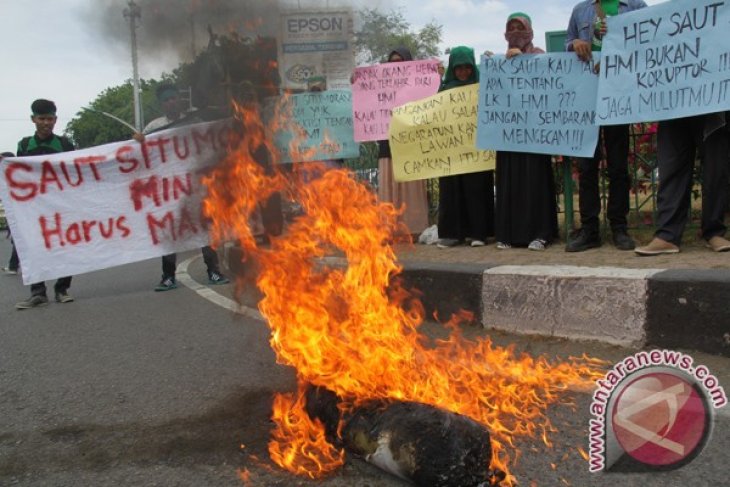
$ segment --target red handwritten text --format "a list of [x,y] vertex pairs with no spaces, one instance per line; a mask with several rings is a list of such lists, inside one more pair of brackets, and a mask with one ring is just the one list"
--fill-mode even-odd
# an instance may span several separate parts
[[153,214],[147,214],[147,219],[148,227],[153,244],[157,245],[163,241],[174,241],[183,240],[191,235],[195,235],[205,230],[202,222],[195,220],[187,208],[182,207],[177,216],[173,211],[169,211],[160,217]]
[[155,206],[160,207],[164,202],[176,201],[180,199],[184,196],[193,196],[193,184],[192,175],[188,173],[183,176],[162,177],[157,175],[146,178],[135,179],[129,186],[130,190],[130,197],[133,203],[135,211],[139,211],[143,208],[145,199],[151,199]]
[[[124,174],[129,173],[142,169],[152,169],[153,163],[157,158],[162,165],[171,162],[182,162],[192,155],[199,156],[207,152],[214,153],[224,150],[232,140],[232,133],[229,125],[211,126],[204,130],[192,128],[189,133],[180,135],[149,137],[140,145],[134,144],[124,145],[117,149],[116,156],[119,171]],[[142,159],[134,156],[138,149],[141,153]]]
[[46,194],[49,190],[54,189],[61,192],[69,188],[81,186],[89,178],[95,181],[101,181],[101,175],[96,165],[106,160],[105,156],[87,156],[74,158],[72,163],[67,164],[64,160],[54,164],[49,161],[45,161],[39,166],[21,162],[10,162],[5,169],[5,177],[8,185],[11,198],[20,202],[28,201],[34,198],[39,194]]
[[53,218],[39,217],[39,222],[46,249],[51,250],[54,246],[54,242],[57,246],[76,245],[82,243],[88,243],[99,237],[108,240],[116,236],[126,238],[131,235],[131,230],[127,225],[126,216],[110,217],[104,220],[84,220],[67,224],[63,222],[60,213],[55,213]]

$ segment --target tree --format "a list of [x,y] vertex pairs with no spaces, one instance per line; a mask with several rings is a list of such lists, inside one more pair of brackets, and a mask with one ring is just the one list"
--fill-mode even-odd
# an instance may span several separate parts
[[439,45],[442,40],[442,25],[432,21],[418,31],[411,31],[411,26],[405,19],[401,11],[393,10],[387,13],[383,13],[375,9],[365,8],[359,12],[362,27],[355,34],[355,47],[359,61],[368,64],[385,61],[385,57],[396,47],[403,46],[409,48],[415,58],[427,58],[441,55]]
[[[70,137],[78,148],[85,148],[130,139],[132,135],[131,129],[116,121],[98,112],[104,111],[134,125],[134,111],[132,98],[133,88],[131,79],[123,84],[105,89],[89,106],[90,110],[80,110],[68,124],[65,130],[65,134]],[[152,80],[140,80],[140,86],[143,111],[147,120],[159,116],[159,109],[154,92],[155,88],[160,81]]]

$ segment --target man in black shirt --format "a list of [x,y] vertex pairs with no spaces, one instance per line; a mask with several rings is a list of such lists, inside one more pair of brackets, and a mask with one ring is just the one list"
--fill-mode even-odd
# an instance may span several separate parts
[[[18,145],[17,156],[30,156],[57,153],[76,150],[69,139],[63,136],[54,135],[53,130],[57,120],[56,113],[56,106],[54,102],[44,99],[36,99],[31,106],[32,113],[31,118],[36,127],[36,133],[32,136],[23,138]],[[45,282],[31,284],[31,297],[16,304],[16,309],[27,309],[47,305],[48,301]],[[54,288],[56,301],[60,303],[68,303],[74,300],[68,292],[71,282],[71,276],[57,279]]]
[[[164,115],[154,119],[146,125],[142,133],[136,133],[132,136],[137,142],[143,143],[146,135],[166,129],[203,121],[193,113],[184,114],[177,87],[169,83],[163,82],[156,87],[156,95]],[[219,267],[219,260],[217,252],[210,246],[201,247],[204,262],[206,266],[210,284],[215,285],[226,284],[231,281],[221,273]],[[177,288],[176,273],[176,252],[162,256],[162,277],[160,283],[153,289],[158,292],[171,290]]]

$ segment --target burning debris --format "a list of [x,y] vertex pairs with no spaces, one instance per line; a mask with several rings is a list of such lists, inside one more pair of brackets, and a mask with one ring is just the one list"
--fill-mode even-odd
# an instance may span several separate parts
[[334,393],[322,388],[308,387],[306,394],[306,410],[309,416],[320,421],[324,426],[328,439],[334,444],[397,476],[422,487],[476,487],[482,485],[497,485],[504,477],[504,472],[489,470],[492,457],[490,435],[485,427],[470,418],[421,403],[398,401],[368,400],[350,411],[341,412],[341,402]]

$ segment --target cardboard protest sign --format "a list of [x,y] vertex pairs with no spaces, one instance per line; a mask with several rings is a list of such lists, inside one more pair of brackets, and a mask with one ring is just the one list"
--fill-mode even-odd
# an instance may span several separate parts
[[599,128],[595,124],[595,103],[598,79],[591,64],[580,61],[574,53],[556,53],[552,54],[521,55],[508,59],[504,56],[482,57],[481,66],[478,126],[477,131],[477,147],[483,149],[589,157],[593,156],[598,139]]
[[396,181],[408,181],[475,172],[494,169],[495,165],[495,155],[493,151],[477,150],[475,144],[477,124],[478,83],[444,91],[428,98],[394,108],[390,128],[390,144]]
[[221,159],[232,133],[230,122],[210,122],[161,131],[147,137],[143,145],[133,140],[76,151],[41,156],[6,158],[0,164],[0,195],[22,264],[24,284],[102,269],[208,245],[209,237],[200,206],[206,191],[201,182],[202,174]]
[[730,49],[727,42],[727,35],[730,24],[730,3],[710,0],[676,0],[608,18],[607,34],[603,41],[596,113],[599,125],[608,125],[669,119],[715,112],[730,109]]
[[353,96],[353,111],[355,122],[355,141],[374,141],[387,139],[392,109],[405,103],[425,98],[438,92],[441,78],[438,72],[439,61],[434,59],[382,64],[358,68],[354,71],[352,88]]
[[352,94],[347,90],[306,93],[266,99],[264,110],[267,128],[275,131],[272,135],[281,157],[278,162],[304,162],[359,157],[359,146],[353,138]]

